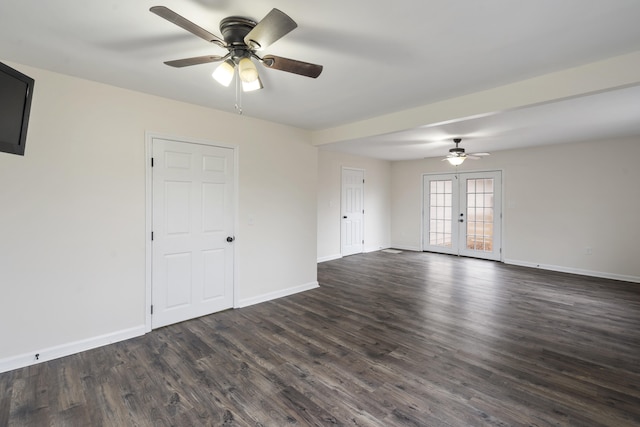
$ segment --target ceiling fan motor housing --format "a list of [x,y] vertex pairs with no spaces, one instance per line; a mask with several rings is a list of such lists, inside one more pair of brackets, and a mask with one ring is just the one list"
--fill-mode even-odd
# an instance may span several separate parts
[[236,62],[242,58],[251,56],[251,51],[244,41],[245,36],[258,24],[254,21],[247,18],[235,16],[224,18],[220,23],[220,30],[231,54],[231,58]]
[[452,148],[448,151],[454,156],[458,156],[456,157],[464,156],[465,150],[466,149],[458,147],[458,144],[463,140],[460,138],[454,138],[453,141],[456,145],[456,148]]
[[256,22],[248,18],[236,16],[232,16],[223,19],[220,23],[220,30],[225,41],[230,45],[245,45],[244,38],[257,24]]

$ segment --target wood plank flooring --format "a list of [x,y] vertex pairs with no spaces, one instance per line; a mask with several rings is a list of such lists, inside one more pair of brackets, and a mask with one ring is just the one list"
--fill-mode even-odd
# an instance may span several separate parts
[[0,374],[0,426],[525,426],[640,426],[640,285],[504,265],[499,263],[435,254],[407,252],[396,254],[376,252],[323,263],[318,266],[319,289],[238,310],[231,310],[159,329],[145,336],[22,369]]

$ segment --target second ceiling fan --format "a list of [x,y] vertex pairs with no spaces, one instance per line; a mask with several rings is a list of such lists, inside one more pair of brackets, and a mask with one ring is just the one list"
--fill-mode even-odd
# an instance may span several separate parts
[[464,148],[458,147],[462,140],[461,138],[454,138],[453,141],[456,145],[455,148],[450,148],[448,156],[441,160],[447,161],[452,165],[457,166],[462,164],[467,158],[472,159],[478,159],[484,156],[488,156],[491,154],[486,152],[478,153],[466,154]]
[[271,45],[297,27],[297,23],[287,15],[274,7],[259,23],[245,17],[231,16],[223,19],[220,23],[221,38],[204,29],[164,6],[155,6],[150,8],[151,12],[205,40],[218,46],[227,49],[228,53],[224,56],[210,55],[168,61],[164,63],[173,67],[183,67],[214,62],[222,62],[213,73],[213,78],[225,86],[229,86],[237,70],[244,92],[263,88],[258,71],[253,61],[255,60],[267,67],[308,77],[317,78],[321,73],[324,66],[272,55],[259,56],[256,52]]

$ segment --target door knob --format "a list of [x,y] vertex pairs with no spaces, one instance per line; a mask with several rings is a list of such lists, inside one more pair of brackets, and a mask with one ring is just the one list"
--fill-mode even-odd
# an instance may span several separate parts
[[235,240],[235,237],[230,236],[226,238],[226,241],[231,243],[232,242]]
[[343,216],[343,219],[347,219],[347,216]]

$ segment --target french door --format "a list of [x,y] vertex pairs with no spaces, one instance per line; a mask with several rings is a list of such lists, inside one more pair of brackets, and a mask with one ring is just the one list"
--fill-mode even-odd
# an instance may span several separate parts
[[423,250],[495,260],[501,260],[501,205],[502,183],[500,171],[424,175],[423,238]]

